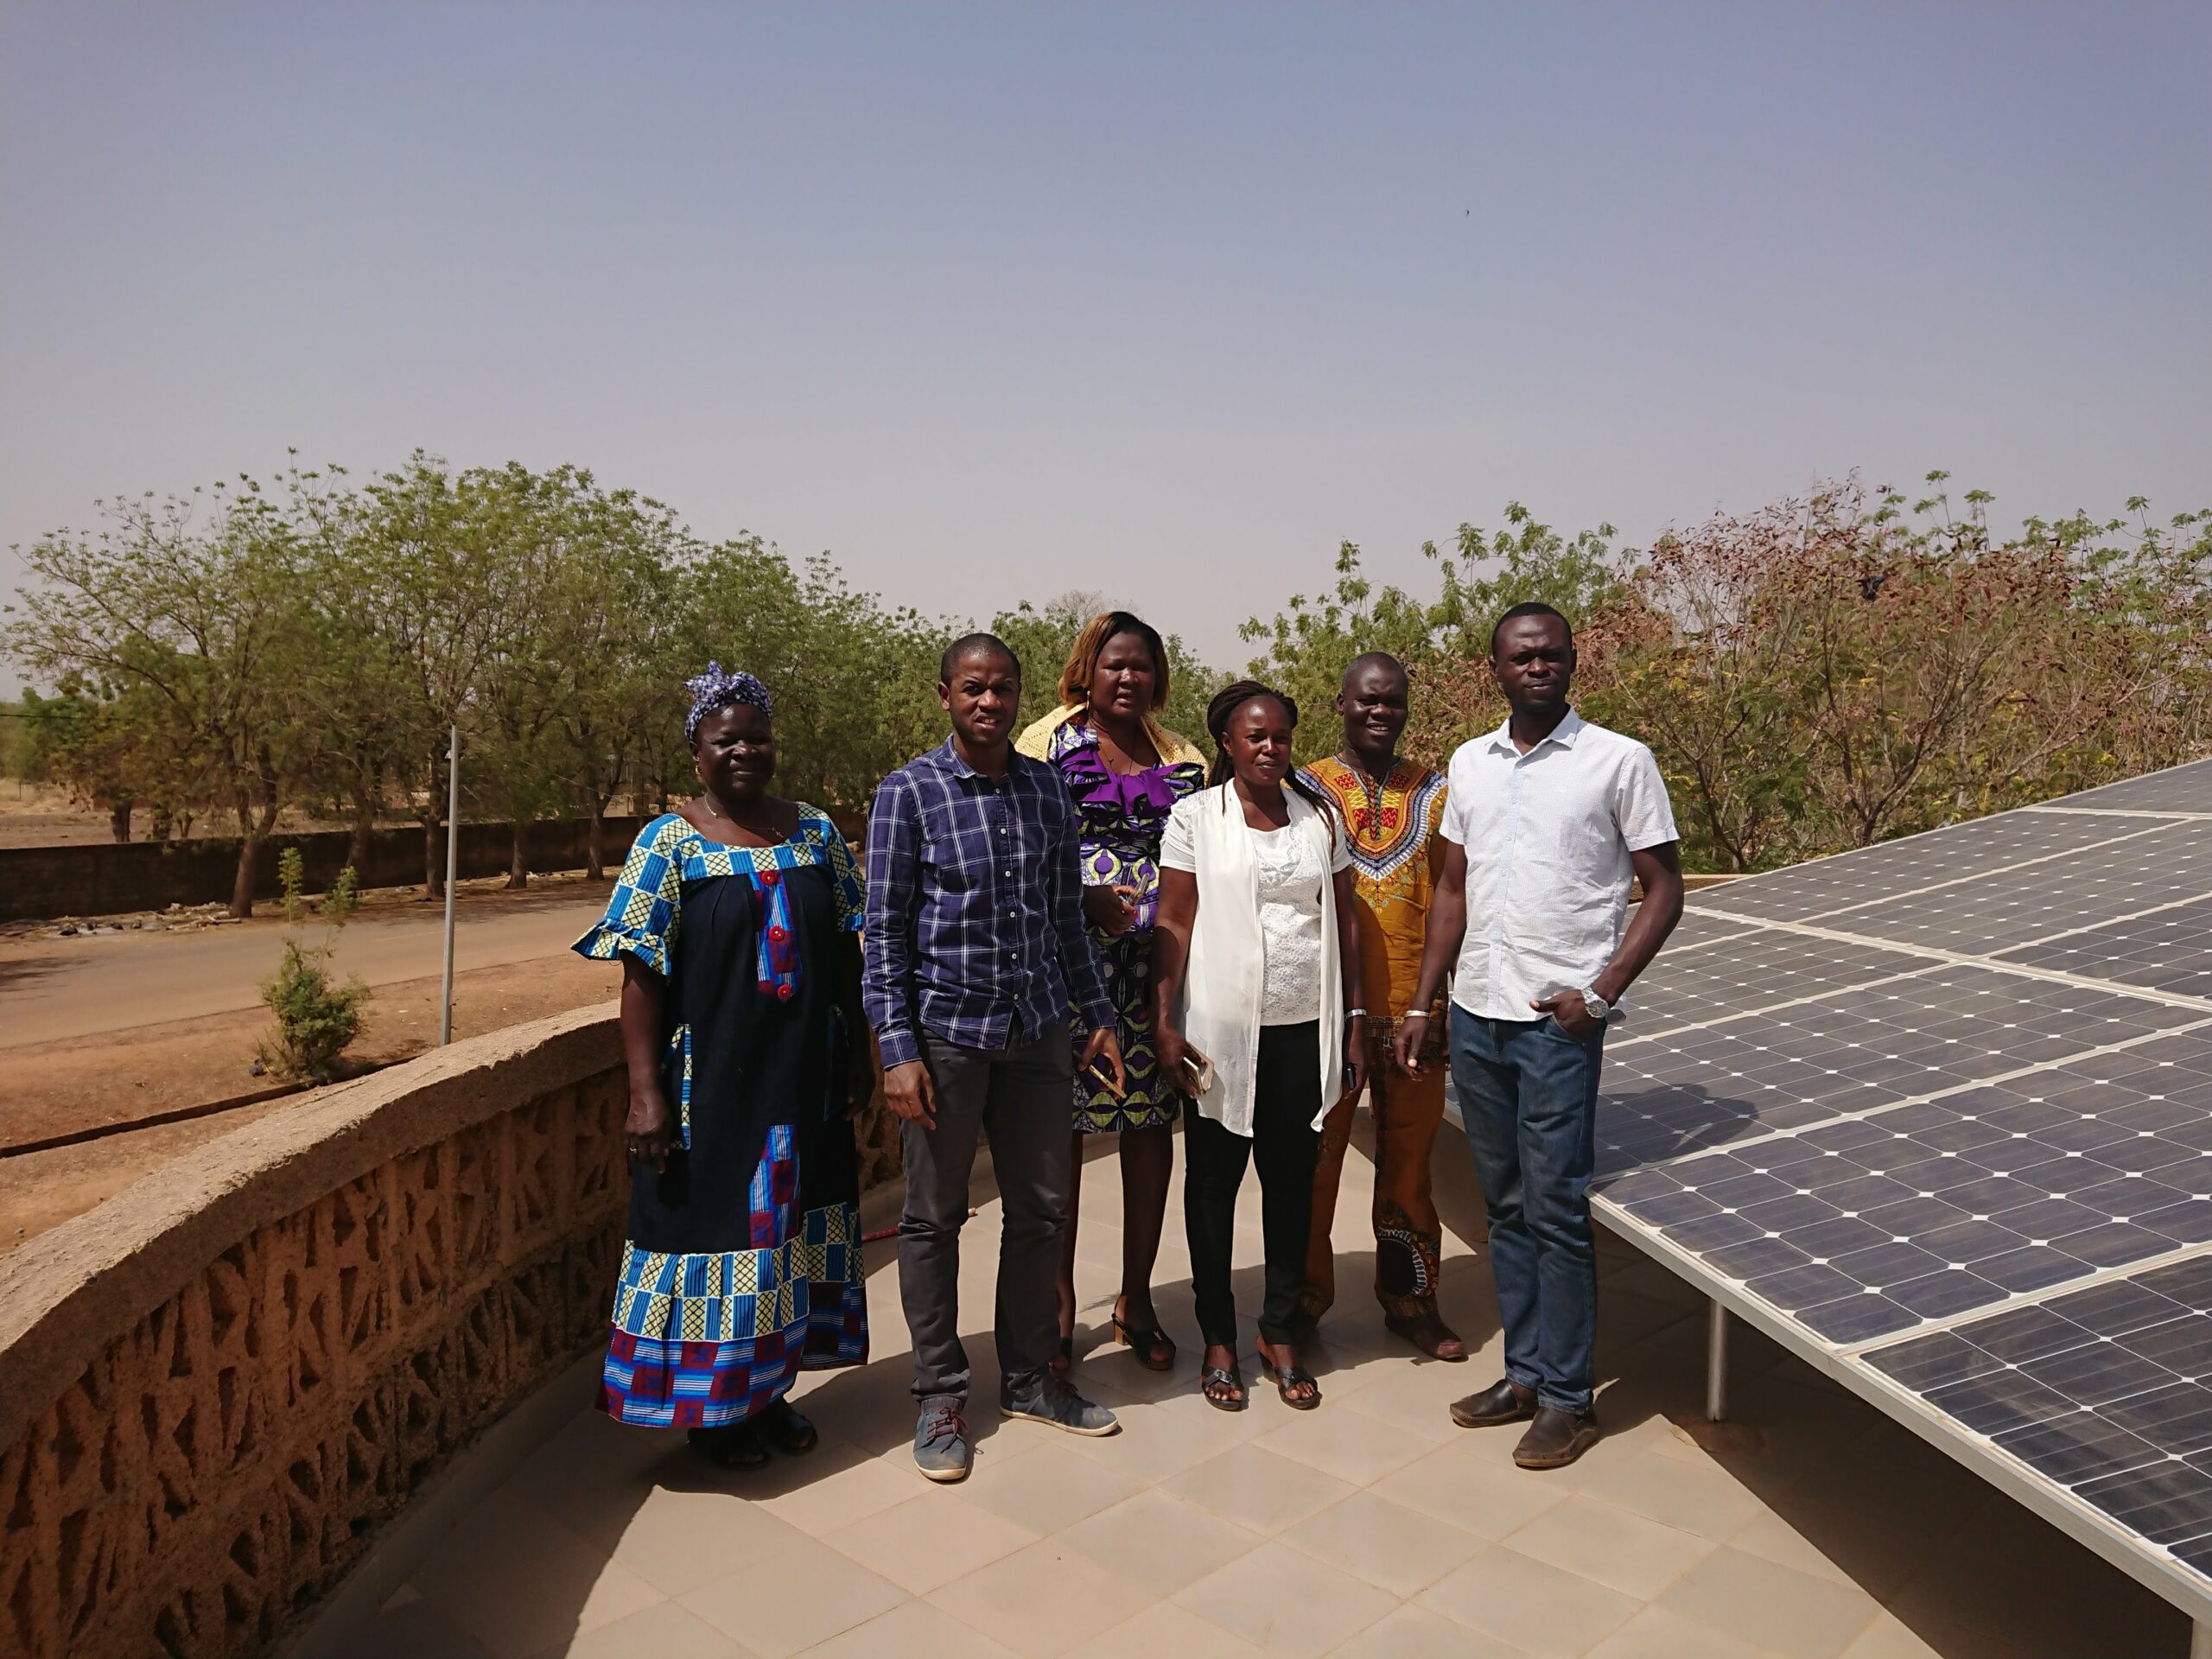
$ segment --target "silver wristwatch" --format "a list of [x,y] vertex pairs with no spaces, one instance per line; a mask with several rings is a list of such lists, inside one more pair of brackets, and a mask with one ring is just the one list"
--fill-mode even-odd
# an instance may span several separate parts
[[1611,1005],[1592,988],[1586,988],[1580,993],[1590,1017],[1601,1023],[1607,1021],[1612,1010]]

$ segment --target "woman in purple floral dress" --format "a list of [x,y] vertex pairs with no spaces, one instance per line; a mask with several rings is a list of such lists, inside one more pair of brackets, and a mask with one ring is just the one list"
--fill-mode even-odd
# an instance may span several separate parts
[[1123,1198],[1123,1280],[1113,1312],[1114,1333],[1150,1369],[1165,1370],[1173,1364],[1176,1346],[1160,1328],[1152,1300],[1151,1278],[1163,1227],[1173,1159],[1173,1133],[1181,1095],[1160,1071],[1151,1032],[1150,950],[1158,885],[1157,855],[1169,813],[1177,801],[1204,785],[1205,755],[1153,718],[1168,695],[1168,661],[1160,635],[1134,615],[1116,610],[1093,618],[1078,636],[1059,684],[1061,708],[1023,733],[1017,747],[1060,770],[1080,817],[1086,916],[1108,976],[1127,1076],[1126,1091],[1119,1095],[1078,1071],[1072,1101],[1075,1144],[1065,1245],[1060,1278],[1061,1366],[1071,1361],[1077,1301],[1073,1276],[1084,1136],[1118,1134]]

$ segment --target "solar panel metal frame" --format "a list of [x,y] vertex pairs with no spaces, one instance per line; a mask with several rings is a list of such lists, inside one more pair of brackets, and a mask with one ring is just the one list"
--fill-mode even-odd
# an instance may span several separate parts
[[[1878,1370],[1867,1357],[1956,1326],[1962,1327],[2212,1255],[2212,1243],[2190,1244],[1858,1343],[1830,1342],[1599,1191],[1592,1191],[1592,1213],[1613,1232],[1709,1296],[1717,1313],[1732,1313],[2186,1612],[2196,1624],[2197,1651],[2212,1651],[2212,1580],[1988,1439],[1974,1433],[1920,1393]],[[2144,843],[2175,844],[2177,837],[2143,833],[2212,820],[2212,760],[1982,821],[1988,824],[2037,815],[2094,817],[2110,833],[2063,836],[2066,849],[1999,861],[1961,875],[1948,861],[1950,848],[1934,859],[1912,853],[1883,861],[1890,870],[1936,877],[1884,896],[1796,914],[1764,915],[1729,903],[1731,884],[1698,893],[1694,906],[1713,931],[1695,947],[1721,952],[1773,932],[1939,964],[1994,969],[2212,1017],[2212,1000],[2017,959],[2067,937],[2086,937],[2133,918],[2112,915],[2085,925],[2068,916],[2049,916],[2057,925],[2035,941],[1992,938],[1977,950],[1897,938],[1875,926],[1884,906],[1916,896],[1962,892],[1996,875]],[[1647,1034],[1655,1044],[1735,1023],[1735,1015],[1705,1022],[1677,1021]],[[1724,1142],[1649,1160],[1640,1166],[1657,1169],[1731,1147]],[[2200,896],[2190,890],[2132,916],[2195,904]],[[1958,849],[1973,825],[1908,839],[1926,843],[1942,835]],[[1891,1103],[1835,1121],[1873,1121],[1901,1108]],[[2061,1058],[2035,1063],[2029,1076],[2072,1063]],[[1833,993],[1799,1000],[1808,1004],[1829,1000]]]

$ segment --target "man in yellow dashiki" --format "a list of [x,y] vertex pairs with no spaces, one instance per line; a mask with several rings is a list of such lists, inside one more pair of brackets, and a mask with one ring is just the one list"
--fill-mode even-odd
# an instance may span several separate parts
[[[1336,801],[1348,828],[1363,968],[1368,1052],[1389,1052],[1419,976],[1428,904],[1444,848],[1436,833],[1446,801],[1446,778],[1395,753],[1409,715],[1409,683],[1402,664],[1387,654],[1370,652],[1346,669],[1336,707],[1344,721],[1343,750],[1304,768],[1301,776]],[[1376,1166],[1372,1220],[1376,1243],[1376,1293],[1389,1328],[1433,1358],[1460,1362],[1467,1357],[1465,1343],[1442,1322],[1436,1306],[1441,1231],[1431,1191],[1430,1156],[1444,1110],[1443,1020],[1440,1008],[1427,1021],[1440,1063],[1416,1079],[1389,1065],[1370,1068],[1368,1093],[1375,1122]],[[1334,1300],[1334,1265],[1331,1234],[1338,1183],[1357,1103],[1348,1098],[1332,1112],[1324,1128],[1317,1171],[1303,1311],[1316,1321]]]

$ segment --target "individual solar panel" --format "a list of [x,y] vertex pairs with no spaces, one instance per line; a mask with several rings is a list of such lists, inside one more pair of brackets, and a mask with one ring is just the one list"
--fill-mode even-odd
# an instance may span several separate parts
[[1866,1363],[1998,1448],[2201,1574],[2212,1566],[2212,1258],[2200,1255],[1868,1352]]
[[1902,980],[1837,993],[1795,1007],[1637,1039],[1632,1026],[1608,1046],[1597,1127],[1597,1173],[1615,1175],[1664,1159],[1878,1109],[2184,1024],[2204,1015],[2134,997],[1971,967],[1932,967]]
[[2169,769],[2069,796],[2044,804],[2039,811],[2071,809],[2095,811],[2158,811],[2212,812],[2212,759]]
[[1680,922],[1666,944],[1666,950],[1670,958],[1688,950],[1712,946],[1758,930],[1759,925],[1717,916],[1696,906],[1696,895],[1726,891],[1724,886],[1698,888],[1693,894]]
[[2085,849],[2136,833],[2145,826],[2111,819],[2020,812],[1941,829],[1770,873],[1750,876],[1693,895],[1693,906],[1760,919],[1806,920],[1879,897],[1975,878],[2022,862]]
[[1687,1025],[1745,1014],[1925,969],[1927,958],[1874,948],[1832,944],[1770,929],[1726,940],[1725,945],[1677,957],[1669,941],[1666,973],[1635,988],[1624,1002],[1625,1020],[1614,1038],[1616,1046]]
[[1598,1188],[1614,1203],[1832,1344],[1850,1346],[2191,1245],[2212,1243],[2212,1029],[2162,1034],[2130,1049],[2052,1065],[2007,1084],[1976,1085],[1865,1116],[1782,1131],[1721,1151],[1637,1169]]
[[1909,902],[1834,912],[1819,918],[1825,928],[1881,940],[1972,955],[1993,954],[2212,893],[2212,835],[2202,823],[2169,823],[2085,851],[2078,861],[2063,860],[2005,878],[1964,883],[1914,896]]
[[2003,960],[2212,1001],[2212,899],[2202,899],[2004,952]]

